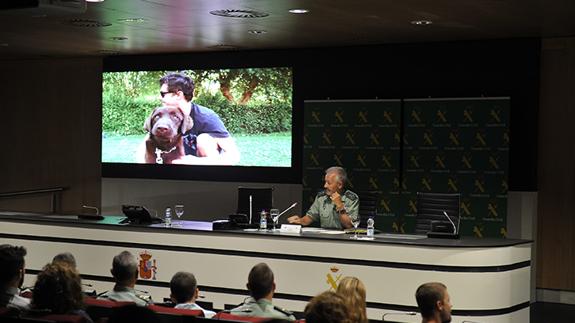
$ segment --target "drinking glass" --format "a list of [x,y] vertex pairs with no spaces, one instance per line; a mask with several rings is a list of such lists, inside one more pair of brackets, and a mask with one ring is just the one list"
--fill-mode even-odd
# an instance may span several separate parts
[[277,209],[270,209],[270,216],[273,222],[273,230],[271,231],[277,231],[276,227],[279,220],[279,210]]
[[181,227],[183,223],[180,220],[181,217],[184,213],[184,205],[178,204],[180,205],[175,205],[174,209],[175,211],[176,216],[178,217],[178,221],[177,226]]
[[352,218],[352,224],[354,228],[354,236],[350,237],[350,239],[358,239],[357,230],[358,227],[360,223],[360,220],[358,216],[356,219]]

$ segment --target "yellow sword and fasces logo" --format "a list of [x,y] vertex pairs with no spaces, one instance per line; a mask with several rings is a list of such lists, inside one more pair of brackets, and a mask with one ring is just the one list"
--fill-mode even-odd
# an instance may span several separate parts
[[395,232],[404,234],[405,232],[405,223],[402,223],[400,226],[397,222],[393,222],[392,227],[394,231]]
[[338,154],[334,154],[333,156],[334,160],[337,165],[342,166],[343,164],[339,155]]
[[322,137],[325,143],[327,143],[329,145],[333,144],[332,143],[330,134],[329,134],[325,132],[323,132],[322,135]]
[[411,198],[408,202],[408,206],[411,212],[412,213],[416,214],[417,213],[417,209],[416,202],[412,199]]
[[346,132],[346,136],[345,137],[349,144],[353,145],[357,144],[356,143],[354,139],[354,134],[350,132]]
[[315,122],[317,123],[321,123],[320,114],[321,116],[320,112],[316,111],[312,111],[311,115]]
[[388,199],[384,199],[383,197],[380,201],[380,205],[385,211],[386,212],[391,212],[390,203],[391,201]]
[[412,120],[416,122],[417,123],[421,123],[421,119],[418,112],[414,110],[412,110],[411,113]]
[[319,162],[317,157],[316,154],[312,153],[310,155],[310,159],[313,163],[315,166],[319,166]]
[[490,109],[490,115],[494,120],[496,123],[500,123],[501,122],[500,115],[500,111],[496,111],[492,109],[491,111]]
[[472,169],[471,161],[472,157],[470,156],[464,156],[466,155],[462,156],[462,162],[467,169]]
[[370,135],[370,139],[372,143],[372,144],[376,145],[380,145],[379,136],[380,135],[373,132]]
[[453,144],[453,145],[458,146],[460,145],[458,134],[452,131],[449,134],[449,138]]
[[366,111],[360,111],[358,114],[358,118],[364,123],[368,123],[368,117],[367,119],[368,112]]
[[478,180],[480,179],[475,179],[474,181],[474,185],[478,192],[483,193],[485,192],[484,185],[483,181]]
[[370,185],[373,190],[378,190],[379,187],[378,186],[376,179],[374,179],[374,178],[370,176],[368,182],[369,180]]
[[440,121],[440,122],[445,123],[447,123],[447,118],[446,120],[445,113],[441,110],[437,110],[437,116]]
[[421,180],[421,184],[429,191],[433,190],[432,189],[431,184],[431,179],[423,177]]
[[478,143],[482,146],[486,146],[486,142],[484,137],[481,133],[477,132],[476,131],[475,137]]
[[474,233],[476,237],[482,238],[483,236],[483,227],[480,228],[480,227],[476,225],[473,229],[473,233]]
[[336,290],[338,285],[339,280],[342,278],[342,274],[338,274],[336,273],[340,270],[337,267],[333,266],[330,269],[331,272],[326,274],[326,283],[330,286],[330,290]]
[[433,144],[433,139],[432,141],[433,134],[426,132],[424,132],[423,137],[425,144],[432,146]]
[[436,155],[435,158],[436,164],[438,168],[445,169],[446,167],[444,162],[445,158],[445,156]]
[[383,156],[382,154],[382,161],[384,165],[385,163],[386,168],[392,168],[392,167],[391,163],[389,159],[390,157],[384,154]]
[[490,216],[497,217],[498,217],[497,206],[497,204],[495,203],[493,203],[489,202],[487,208]]
[[461,202],[461,208],[465,214],[465,215],[470,216],[471,214],[470,209],[471,207],[470,202]]
[[386,111],[384,111],[383,114],[385,120],[389,123],[393,123],[392,112]]
[[466,122],[473,123],[472,111],[465,109],[463,112],[464,119]]
[[449,187],[453,192],[457,192],[459,191],[457,186],[456,184],[457,180],[453,178],[449,178],[447,183]]
[[335,114],[335,118],[340,122],[338,123],[343,123],[344,121],[344,117],[342,116],[345,114],[341,111],[336,111]]
[[360,153],[358,153],[356,159],[361,165],[361,167],[365,167],[367,166],[366,164],[364,155]]

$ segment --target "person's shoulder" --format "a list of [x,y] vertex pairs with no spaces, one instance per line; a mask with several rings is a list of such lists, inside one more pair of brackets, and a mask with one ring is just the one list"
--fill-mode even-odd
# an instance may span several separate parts
[[193,110],[195,114],[196,113],[204,115],[218,115],[213,110],[209,108],[192,102],[191,104],[192,106],[192,112]]
[[293,313],[290,311],[286,309],[279,307],[275,305],[273,307],[274,311],[278,313],[287,318],[289,318],[293,317]]
[[328,197],[327,196],[327,195],[325,191],[326,190],[322,190],[320,191],[316,194],[316,198]]
[[347,191],[344,194],[344,196],[352,201],[355,201],[359,199],[358,195],[355,193],[349,190],[345,190]]

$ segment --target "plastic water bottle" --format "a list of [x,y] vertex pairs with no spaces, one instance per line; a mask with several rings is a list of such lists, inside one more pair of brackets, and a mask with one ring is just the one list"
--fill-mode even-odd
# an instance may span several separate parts
[[373,238],[374,236],[374,221],[373,217],[369,217],[367,221],[367,237]]
[[172,224],[171,209],[169,206],[165,211],[165,217],[164,222],[166,227],[171,227]]
[[267,230],[267,215],[265,211],[266,210],[262,210],[261,212],[260,219],[260,230]]

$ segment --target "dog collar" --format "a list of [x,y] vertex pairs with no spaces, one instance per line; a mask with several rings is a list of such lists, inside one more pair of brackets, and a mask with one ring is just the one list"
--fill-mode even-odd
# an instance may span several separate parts
[[163,164],[163,159],[161,155],[164,153],[169,153],[175,150],[177,146],[175,146],[170,149],[171,150],[165,151],[164,151],[158,148],[155,149],[156,159],[156,163],[161,164]]

